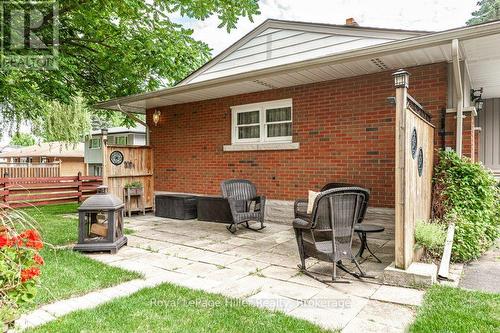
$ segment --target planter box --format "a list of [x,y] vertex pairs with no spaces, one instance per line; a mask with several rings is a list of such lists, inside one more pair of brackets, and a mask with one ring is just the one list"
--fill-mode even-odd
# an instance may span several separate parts
[[143,188],[125,188],[125,193],[126,195],[135,196],[143,195]]

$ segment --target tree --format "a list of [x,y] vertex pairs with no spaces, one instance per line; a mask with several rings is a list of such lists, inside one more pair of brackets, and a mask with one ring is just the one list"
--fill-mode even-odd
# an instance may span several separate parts
[[472,15],[473,17],[466,22],[467,25],[472,25],[490,21],[500,19],[500,0],[481,0],[477,2],[479,9],[473,12]]
[[[55,101],[69,106],[78,94],[89,104],[106,99],[149,91],[174,84],[207,61],[210,57],[210,48],[204,43],[192,38],[192,31],[172,21],[171,17],[175,12],[186,18],[202,20],[215,14],[219,19],[221,28],[232,29],[240,17],[248,17],[251,21],[253,15],[259,14],[257,0],[67,0],[59,2],[58,16],[51,12],[44,14],[33,31],[46,45],[53,46],[53,22],[59,22],[58,70],[5,69],[0,67],[0,102],[3,125],[17,123],[24,120],[33,121],[39,124],[48,124],[47,104]],[[5,33],[1,37],[8,46],[13,33],[7,19],[0,22]],[[29,10],[34,2],[7,2],[20,10]],[[64,132],[56,133],[52,131],[50,136],[63,136]],[[71,126],[65,131],[75,131]],[[6,54],[0,54],[0,60]]]
[[10,145],[23,146],[31,146],[35,144],[35,139],[32,135],[28,133],[16,132],[12,138],[11,137]]

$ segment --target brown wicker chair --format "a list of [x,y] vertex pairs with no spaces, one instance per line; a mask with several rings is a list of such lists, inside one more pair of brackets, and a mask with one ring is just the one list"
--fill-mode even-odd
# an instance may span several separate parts
[[[332,281],[337,282],[336,271],[337,267],[358,278],[366,276],[353,255],[351,247],[355,223],[357,223],[362,213],[364,203],[369,194],[368,190],[358,187],[341,187],[321,192],[316,198],[310,220],[295,218],[293,223],[301,261],[300,269],[307,275],[316,278],[306,270],[305,259],[312,257],[324,261],[333,263]],[[342,259],[347,259],[354,262],[360,274],[349,271],[342,263]],[[330,235],[325,241],[323,236],[326,232]]]
[[[236,233],[238,225],[244,223],[247,228],[256,231],[260,230],[264,228],[265,202],[266,200],[264,196],[258,196],[256,193],[256,188],[254,184],[248,180],[238,179],[233,179],[229,180],[226,180],[221,183],[222,196],[228,200],[233,220],[232,224],[226,228],[232,233]],[[249,221],[256,221],[260,223],[260,227],[256,229],[249,226]]]

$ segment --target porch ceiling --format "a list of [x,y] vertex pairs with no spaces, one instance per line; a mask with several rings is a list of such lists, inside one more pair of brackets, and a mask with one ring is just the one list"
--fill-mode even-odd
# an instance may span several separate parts
[[451,61],[451,40],[456,38],[460,40],[461,58],[466,61],[473,88],[484,87],[484,98],[500,96],[500,25],[500,20],[472,27],[465,27],[370,47],[360,50],[337,54],[333,56],[279,66],[262,70],[168,88],[154,92],[124,97],[100,103],[95,107],[139,113],[144,113],[146,109],[248,93],[362,75],[389,70],[447,61]]

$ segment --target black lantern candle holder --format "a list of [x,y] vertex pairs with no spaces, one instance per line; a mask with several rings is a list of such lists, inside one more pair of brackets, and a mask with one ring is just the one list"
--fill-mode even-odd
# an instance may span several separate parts
[[79,213],[79,232],[78,243],[75,245],[74,250],[84,252],[98,252],[109,251],[113,254],[117,252],[119,248],[127,244],[127,239],[124,235],[123,220],[124,203],[116,196],[107,192],[107,186],[100,186],[97,193],[85,200],[78,209]]

